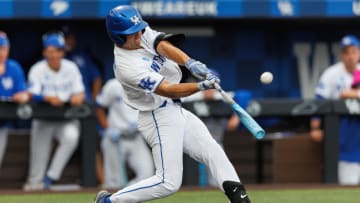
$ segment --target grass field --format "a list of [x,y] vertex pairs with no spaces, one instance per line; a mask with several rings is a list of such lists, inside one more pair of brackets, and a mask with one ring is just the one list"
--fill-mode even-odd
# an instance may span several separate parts
[[[259,190],[249,191],[249,194],[253,203],[332,203],[353,203],[360,202],[360,188],[343,188],[341,189],[315,189],[307,190],[303,189],[299,190]],[[10,195],[0,195],[0,202],[9,203],[92,203],[95,194],[91,193],[63,193],[48,194],[32,194]],[[200,191],[181,191],[170,197],[151,202],[158,203],[226,203],[227,201],[224,195],[218,191]]]

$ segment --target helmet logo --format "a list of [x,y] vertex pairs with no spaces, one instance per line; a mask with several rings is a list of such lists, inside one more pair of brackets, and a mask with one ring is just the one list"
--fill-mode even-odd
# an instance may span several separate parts
[[136,15],[130,18],[130,19],[135,25],[141,22],[140,21],[140,20]]

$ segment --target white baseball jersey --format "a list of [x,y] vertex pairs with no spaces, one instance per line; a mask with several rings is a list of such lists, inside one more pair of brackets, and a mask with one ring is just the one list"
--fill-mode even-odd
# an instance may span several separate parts
[[[343,62],[339,62],[335,64],[326,69],[322,75],[321,74],[320,80],[316,88],[316,95],[322,98],[329,99],[338,99],[340,98],[340,94],[343,90],[351,88],[351,84],[353,80],[353,74],[348,72],[345,68]],[[360,68],[358,65],[358,69]]]
[[52,70],[48,65],[47,60],[42,60],[33,65],[30,69],[29,76],[29,91],[33,94],[40,94],[46,96],[56,96],[60,98],[63,102],[67,102],[73,94],[84,92],[84,86],[82,82],[82,78],[78,68],[75,63],[65,59],[62,59],[60,68],[57,72]]
[[115,79],[110,79],[104,86],[100,94],[97,96],[96,101],[100,106],[105,107],[109,109],[108,120],[109,126],[118,128],[121,131],[128,128],[130,124],[137,123],[138,111],[128,106],[123,100],[123,89],[120,83]]
[[119,48],[115,46],[114,50],[115,62],[115,74],[121,83],[123,87],[125,95],[123,96],[126,103],[134,108],[142,111],[146,111],[155,109],[162,105],[166,99],[166,98],[153,93],[161,82],[165,79],[172,83],[179,83],[182,77],[182,73],[179,66],[175,62],[160,55],[154,50],[154,41],[159,34],[162,33],[153,30],[149,27],[147,27],[141,39],[141,46],[145,49],[131,50],[127,50]]

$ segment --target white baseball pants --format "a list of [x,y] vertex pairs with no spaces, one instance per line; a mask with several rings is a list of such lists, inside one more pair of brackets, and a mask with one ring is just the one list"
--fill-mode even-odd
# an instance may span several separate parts
[[52,142],[53,138],[57,140],[58,144],[56,149],[52,160],[46,175],[55,180],[59,179],[68,161],[77,147],[80,134],[80,124],[78,120],[62,121],[53,121],[33,120],[31,130],[30,160],[29,174],[28,181],[29,184],[37,184],[42,182],[45,175],[46,168],[47,168],[50,157],[52,146]]
[[144,112],[140,112],[139,117],[139,128],[148,143],[151,147],[156,170],[155,175],[123,189],[113,194],[110,198],[112,203],[136,203],[150,200],[168,196],[177,191],[180,187],[182,182],[183,168],[183,151],[196,160],[204,163],[209,167],[217,182],[220,189],[223,190],[222,185],[224,180],[240,181],[235,170],[223,150],[212,137],[203,122],[190,112],[169,100],[166,106],[152,111]]
[[[120,142],[113,142],[109,137],[105,136],[102,140],[101,146],[103,154],[105,179],[104,183],[104,187],[108,189],[112,189],[125,187],[127,185],[131,185],[139,181],[152,176],[154,173],[154,166],[150,150],[149,149],[141,135],[140,134],[131,139],[120,138]],[[129,182],[127,182],[127,178],[126,165],[127,160],[130,167],[134,172],[136,176]]]
[[339,184],[344,185],[360,185],[360,163],[353,162],[339,161],[338,166],[338,176]]

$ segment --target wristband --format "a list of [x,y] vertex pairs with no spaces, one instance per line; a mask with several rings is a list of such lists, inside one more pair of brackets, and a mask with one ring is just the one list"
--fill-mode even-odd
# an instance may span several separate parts
[[44,96],[39,94],[40,95],[37,95],[33,94],[32,96],[32,100],[35,101],[44,101],[45,99],[45,97]]

